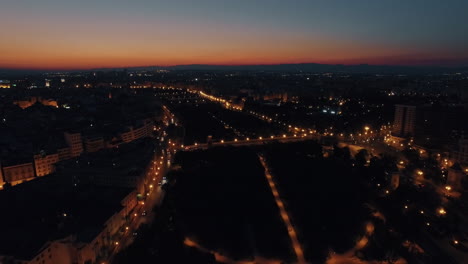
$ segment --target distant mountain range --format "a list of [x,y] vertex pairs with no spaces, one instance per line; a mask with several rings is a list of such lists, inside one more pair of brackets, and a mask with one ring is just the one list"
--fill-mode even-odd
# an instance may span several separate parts
[[[179,70],[182,71],[260,71],[283,72],[295,72],[328,73],[346,73],[355,74],[359,73],[380,74],[419,74],[468,72],[468,66],[464,67],[450,67],[428,66],[404,66],[382,65],[371,65],[365,64],[353,65],[331,64],[305,63],[301,63],[299,64],[284,64],[262,65],[210,65],[202,64],[180,65],[162,67],[164,66],[133,67],[125,68],[128,70],[163,70],[163,69],[175,71]],[[104,71],[121,70],[124,68],[102,68],[100,69],[93,69]]]
[[424,73],[464,72],[468,71],[468,67],[448,67],[426,66],[402,66],[380,65],[370,65],[366,64],[352,65],[341,65],[309,63],[302,63],[300,64],[286,64],[264,65],[240,65],[236,66],[222,65],[205,65],[201,64],[185,65],[181,65],[166,67],[142,67],[128,68],[128,70],[161,69],[173,70],[212,71],[269,71],[292,72],[313,72],[322,73],[326,72],[337,73],[370,73],[375,74],[379,73],[386,74],[401,74]]
[[10,69],[0,68],[0,78],[3,78],[11,76],[13,77],[16,76],[20,76],[33,74],[37,74],[47,72],[42,70],[38,70],[14,69]]
[[[165,66],[152,66],[120,68],[99,68],[87,70],[67,70],[67,72],[94,71],[116,71],[126,69],[131,71],[140,70],[151,70],[194,71],[260,71],[283,72],[288,72],[335,73],[346,73],[355,74],[359,73],[378,74],[428,74],[445,73],[468,72],[468,66],[464,67],[450,67],[428,66],[404,66],[382,65],[371,65],[365,64],[353,65],[305,63],[299,64],[285,64],[263,65],[215,65],[197,64],[187,65]],[[4,69],[0,69],[0,77],[5,76],[35,74],[49,72],[57,72],[61,70],[26,70]]]

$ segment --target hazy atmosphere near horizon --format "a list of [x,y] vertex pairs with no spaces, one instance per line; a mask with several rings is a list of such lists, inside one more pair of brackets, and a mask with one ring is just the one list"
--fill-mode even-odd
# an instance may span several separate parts
[[0,43],[0,68],[42,69],[83,69],[87,68],[193,64],[223,64],[227,65],[252,64],[301,63],[360,64],[421,65],[466,66],[468,62],[468,1],[462,0],[397,0],[393,1],[375,0],[294,0],[290,1],[274,0],[239,0],[235,1],[215,0],[176,0],[170,1],[152,0],[84,0],[80,1],[60,0],[2,0],[0,7],[0,33],[3,37]]

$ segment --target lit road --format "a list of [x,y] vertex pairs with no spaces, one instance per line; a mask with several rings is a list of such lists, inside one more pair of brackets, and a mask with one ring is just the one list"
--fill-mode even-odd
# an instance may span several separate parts
[[[156,185],[168,171],[168,166],[166,165],[168,160],[166,156],[162,156],[156,161],[160,162],[161,169],[156,172],[155,178],[152,182],[155,187],[151,189],[143,204],[137,204],[132,213],[130,222],[128,222],[125,228],[124,234],[116,241],[108,259],[101,263],[112,263],[115,256],[118,252],[132,244],[134,242],[134,238],[133,234],[144,223],[148,224],[152,222],[155,216],[154,215],[153,208],[160,205],[164,197],[165,193],[161,186]],[[146,215],[143,215],[143,212],[146,212]]]
[[265,175],[268,181],[271,190],[274,196],[277,205],[280,211],[281,217],[288,231],[288,234],[291,240],[292,244],[297,260],[299,264],[305,264],[306,262],[303,252],[302,248],[297,237],[297,233],[294,227],[291,223],[289,215],[286,210],[283,202],[280,197],[277,189],[271,174],[270,173],[266,163],[263,157],[259,155],[259,159],[265,170]]
[[[321,137],[317,135],[297,136],[288,136],[282,135],[284,136],[274,136],[265,138],[249,139],[229,141],[225,141],[213,142],[211,146],[223,146],[227,145],[232,146],[240,146],[259,145],[270,142],[275,142],[275,141],[283,143],[293,142],[297,142],[309,140],[317,140]],[[197,144],[186,146],[182,149],[189,151],[190,150],[207,149],[209,146],[206,142],[202,144]]]
[[[158,183],[162,181],[163,177],[167,174],[173,161],[174,155],[177,150],[174,144],[167,144],[167,139],[163,142],[168,145],[162,152],[162,156],[156,157],[151,162],[153,165],[153,169],[154,173],[149,180],[149,191],[148,189],[146,198],[142,203],[138,203],[133,210],[131,215],[130,221],[126,224],[124,234],[114,242],[113,246],[107,260],[100,262],[103,263],[111,263],[118,252],[132,244],[134,241],[134,234],[142,224],[149,224],[153,221],[155,216],[152,208],[159,206],[162,202],[166,193]],[[166,118],[172,122],[175,122],[175,118],[169,110],[164,107]],[[165,129],[161,129],[159,137],[163,136]],[[162,147],[163,143],[159,142],[159,146]]]

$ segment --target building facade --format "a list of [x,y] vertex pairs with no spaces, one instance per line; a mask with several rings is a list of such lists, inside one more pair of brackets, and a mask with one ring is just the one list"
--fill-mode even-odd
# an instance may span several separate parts
[[416,111],[416,106],[406,105],[396,105],[395,110],[394,121],[392,131],[392,135],[399,137],[406,137],[415,136]]
[[93,153],[91,152],[96,152],[104,148],[105,148],[105,143],[103,138],[101,137],[89,137],[85,139],[85,148],[86,152]]
[[61,147],[63,148],[58,148],[57,151],[59,161],[61,161],[66,160],[71,158],[70,148],[68,147]]
[[65,132],[64,134],[65,140],[70,149],[70,156],[73,157],[71,158],[80,156],[83,152],[83,145],[82,140],[81,133],[71,133]]
[[5,184],[4,175],[3,177],[2,166],[0,162],[0,189],[2,189],[4,184]]
[[8,166],[3,166],[2,169],[4,180],[4,181],[9,183],[13,185],[18,184],[24,181],[29,180],[35,177],[35,172],[34,167],[32,162],[28,162],[30,163],[26,163]]
[[52,173],[55,172],[55,163],[59,162],[59,157],[58,153],[49,154],[43,153],[35,155],[34,156],[34,162],[36,174],[38,176],[44,176]]
[[125,131],[120,134],[120,138],[121,138],[123,142],[128,143],[135,140],[146,137],[150,137],[154,128],[154,123],[152,120],[148,119],[143,119],[145,120],[140,121],[138,125],[134,127],[135,126],[131,126],[127,127]]
[[35,104],[36,103],[40,103],[45,106],[59,107],[58,106],[58,104],[56,100],[47,98],[46,99],[41,97],[31,97],[27,99],[14,101],[14,104],[17,105],[23,109],[27,108]]

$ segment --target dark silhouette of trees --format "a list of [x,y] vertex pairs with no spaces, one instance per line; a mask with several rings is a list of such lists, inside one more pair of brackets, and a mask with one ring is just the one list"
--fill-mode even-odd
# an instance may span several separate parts
[[356,165],[359,166],[364,166],[366,164],[369,157],[369,154],[367,150],[366,149],[362,149],[357,152],[355,156]]

